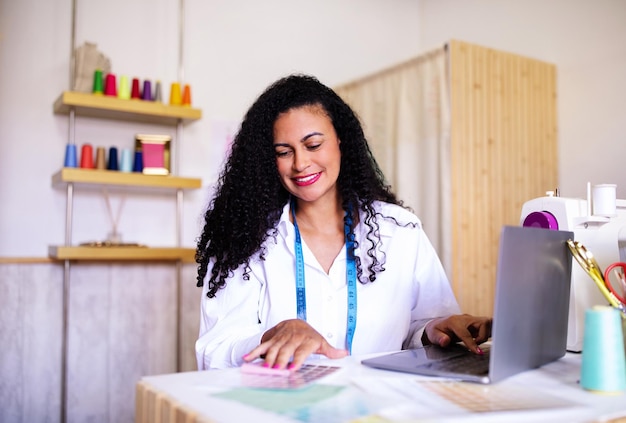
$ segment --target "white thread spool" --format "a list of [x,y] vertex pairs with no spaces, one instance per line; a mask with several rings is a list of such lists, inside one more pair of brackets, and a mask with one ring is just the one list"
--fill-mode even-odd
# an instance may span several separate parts
[[616,184],[600,184],[593,187],[593,215],[611,217],[616,215]]

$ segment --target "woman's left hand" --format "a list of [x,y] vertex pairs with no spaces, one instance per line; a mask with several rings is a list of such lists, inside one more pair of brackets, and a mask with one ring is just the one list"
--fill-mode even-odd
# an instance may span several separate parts
[[480,317],[463,314],[435,319],[427,324],[422,337],[422,342],[424,345],[433,344],[445,347],[453,343],[460,341],[464,343],[466,347],[475,353],[482,354],[479,344],[488,340],[491,336],[492,318],[488,317]]

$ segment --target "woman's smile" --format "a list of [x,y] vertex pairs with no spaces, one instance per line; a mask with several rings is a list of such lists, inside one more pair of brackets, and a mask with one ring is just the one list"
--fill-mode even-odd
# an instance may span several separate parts
[[294,183],[299,186],[307,186],[312,184],[316,182],[321,176],[321,172],[313,174],[311,174],[306,176],[293,178]]

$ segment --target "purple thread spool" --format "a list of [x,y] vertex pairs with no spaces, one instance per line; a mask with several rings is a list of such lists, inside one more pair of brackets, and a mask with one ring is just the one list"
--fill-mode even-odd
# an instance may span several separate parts
[[142,100],[150,101],[154,100],[152,98],[152,93],[151,82],[148,80],[144,80],[142,95]]

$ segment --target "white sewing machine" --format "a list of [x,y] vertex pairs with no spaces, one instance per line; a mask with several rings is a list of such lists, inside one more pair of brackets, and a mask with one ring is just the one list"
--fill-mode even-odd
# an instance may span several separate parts
[[[531,226],[542,227],[555,230],[566,230],[574,232],[574,238],[591,251],[602,269],[615,262],[619,261],[626,262],[626,200],[615,200],[616,205],[614,214],[610,216],[598,216],[592,214],[590,205],[591,199],[566,198],[560,197],[548,192],[546,196],[527,201],[522,208],[520,224],[524,226]],[[573,258],[572,263],[571,290],[567,346],[568,351],[580,352],[582,350],[584,327],[584,318],[585,310],[592,306],[607,303],[594,282],[578,263]]]

